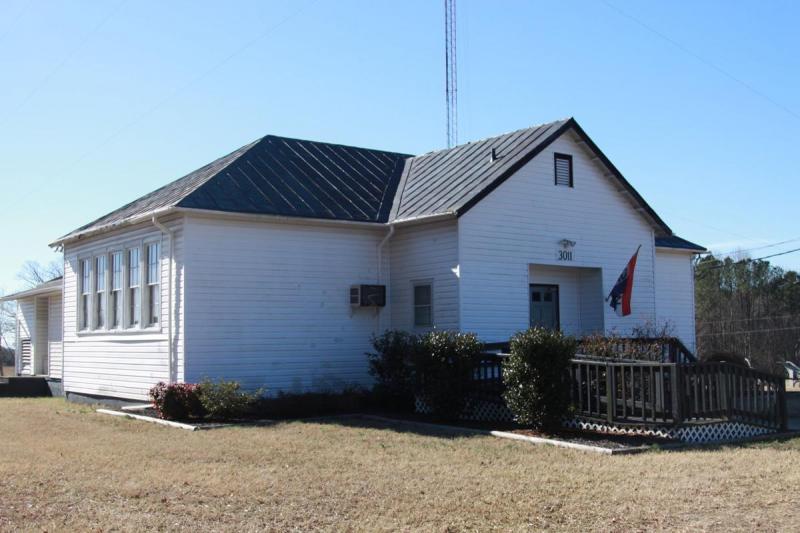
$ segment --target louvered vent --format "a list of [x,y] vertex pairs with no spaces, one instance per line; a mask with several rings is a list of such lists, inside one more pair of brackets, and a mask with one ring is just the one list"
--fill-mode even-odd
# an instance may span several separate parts
[[33,374],[32,367],[32,354],[31,339],[27,338],[25,339],[21,339],[20,343],[21,347],[20,372],[22,374]]
[[555,153],[554,156],[555,180],[555,185],[562,186],[573,187],[573,172],[572,165],[573,163],[571,155]]

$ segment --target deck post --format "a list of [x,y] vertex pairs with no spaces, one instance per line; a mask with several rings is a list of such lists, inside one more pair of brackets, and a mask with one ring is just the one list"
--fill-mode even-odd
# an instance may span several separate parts
[[680,367],[679,363],[673,363],[672,366],[671,378],[672,408],[673,422],[675,425],[679,424],[683,421],[682,412],[682,397],[683,391]]
[[779,414],[780,431],[788,431],[788,422],[787,403],[785,381],[782,375],[778,381],[778,399],[777,399]]
[[607,420],[609,424],[613,424],[616,406],[616,396],[615,373],[614,367],[610,363],[606,363],[606,398]]

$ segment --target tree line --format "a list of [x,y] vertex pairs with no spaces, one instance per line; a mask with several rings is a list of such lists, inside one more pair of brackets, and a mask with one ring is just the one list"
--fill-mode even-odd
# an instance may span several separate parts
[[695,267],[695,293],[697,344],[697,353],[702,358],[720,354],[729,354],[747,358],[754,367],[773,372],[780,371],[779,365],[784,361],[800,362],[800,274],[792,270],[785,270],[764,260],[723,258],[707,255],[697,260]]

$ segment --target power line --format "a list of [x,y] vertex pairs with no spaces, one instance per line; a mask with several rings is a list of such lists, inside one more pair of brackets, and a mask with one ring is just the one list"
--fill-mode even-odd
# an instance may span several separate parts
[[[758,261],[789,254],[799,252],[800,248],[797,248],[789,250],[756,258],[748,258],[747,261]],[[701,263],[699,264],[703,266],[702,270],[705,272],[706,271],[718,269],[725,268],[726,264],[722,264],[706,266]]]
[[707,321],[697,322],[697,326],[708,324],[726,323],[741,322],[763,320],[773,319],[775,320],[789,318],[800,318],[800,314],[788,314],[784,315],[770,316],[765,317],[736,319]]
[[800,241],[800,237],[791,239],[775,243],[752,248],[746,249],[733,250],[728,252],[718,252],[715,254],[712,252],[707,252],[705,253],[716,255],[721,255],[725,256],[734,254],[739,253],[745,253],[758,250],[775,247],[781,245],[794,242]]
[[17,13],[10,22],[6,31],[0,34],[0,43],[10,34],[12,30],[16,28],[16,24],[19,19],[23,16],[32,3],[32,0],[28,0],[23,6]]
[[755,330],[744,330],[729,332],[707,333],[696,335],[696,337],[718,336],[725,335],[733,335],[755,333],[763,333],[781,331],[800,330],[800,326],[794,326],[796,327],[775,328],[771,328]]
[[800,119],[800,114],[772,98],[741,79],[737,77],[710,61],[689,49],[680,43],[645,23],[641,20],[618,7],[607,0],[601,0],[605,5],[657,36],[714,70],[745,88],[757,96],[763,99],[790,115],[796,119]]
[[122,0],[114,7],[88,32],[85,34],[77,46],[69,53],[34,86],[17,106],[4,115],[0,122],[0,127],[4,126],[10,117],[21,110],[64,66],[67,63],[84,47],[91,37],[105,25],[111,18],[128,0]]
[[[204,71],[170,93],[134,118],[115,130],[103,140],[85,152],[71,163],[65,166],[63,172],[71,170],[94,152],[110,143],[123,132],[135,125],[183,92],[204,79],[243,52],[278,29],[287,22],[320,0],[311,0],[310,2],[297,9],[255,37],[246,42]],[[35,187],[20,197],[18,201],[24,200],[40,188]]]

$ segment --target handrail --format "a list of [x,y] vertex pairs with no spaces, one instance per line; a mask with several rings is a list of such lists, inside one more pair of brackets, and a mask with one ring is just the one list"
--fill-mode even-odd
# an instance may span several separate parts
[[[575,415],[582,418],[618,424],[657,425],[676,425],[694,422],[725,421],[738,421],[776,429],[786,429],[785,382],[783,377],[729,363],[706,362],[700,363],[667,363],[652,361],[624,361],[608,359],[573,358],[569,366],[570,389]],[[473,378],[480,393],[499,397],[504,389],[502,366],[505,355],[485,351],[476,363]]]

